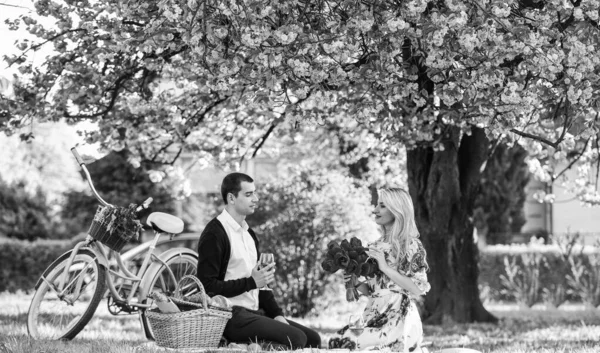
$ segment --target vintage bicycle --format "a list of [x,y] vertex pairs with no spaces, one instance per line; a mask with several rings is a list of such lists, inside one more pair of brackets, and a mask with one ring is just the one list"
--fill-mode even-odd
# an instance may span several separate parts
[[[106,237],[107,231],[100,237],[93,230],[99,226],[93,223],[85,240],[77,243],[73,249],[63,254],[48,267],[37,282],[27,316],[27,326],[29,335],[36,339],[72,339],[83,329],[93,316],[101,300],[106,297],[109,312],[114,315],[121,314],[139,314],[145,336],[152,339],[153,334],[146,317],[145,312],[155,306],[149,295],[157,291],[169,295],[173,294],[180,279],[187,275],[196,275],[197,253],[190,249],[182,247],[171,248],[159,254],[155,253],[158,244],[165,242],[165,236],[171,240],[183,231],[184,225],[182,219],[162,212],[153,212],[148,215],[146,222],[154,231],[153,239],[129,254],[126,259],[120,254],[123,244],[119,244]],[[99,212],[104,207],[117,208],[101,198],[94,186],[90,174],[83,160],[75,148],[71,148],[72,152],[83,171],[91,190],[101,205]],[[148,207],[153,200],[150,198],[134,209],[136,218]]]

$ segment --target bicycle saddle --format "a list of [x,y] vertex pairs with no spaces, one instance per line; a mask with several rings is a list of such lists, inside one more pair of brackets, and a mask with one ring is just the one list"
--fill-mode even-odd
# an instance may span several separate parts
[[146,223],[154,229],[162,232],[174,234],[178,234],[182,232],[184,227],[184,222],[179,218],[175,216],[166,213],[158,212],[152,212],[147,218]]

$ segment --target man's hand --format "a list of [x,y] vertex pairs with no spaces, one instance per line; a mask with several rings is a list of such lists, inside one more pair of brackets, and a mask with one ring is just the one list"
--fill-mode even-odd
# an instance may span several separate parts
[[282,316],[278,316],[273,319],[280,322],[281,322],[285,324],[289,325],[289,324],[286,319]]
[[253,269],[251,275],[255,282],[258,288],[264,287],[266,285],[270,283],[274,280],[275,263],[271,263],[264,267],[259,270],[259,265],[257,264]]

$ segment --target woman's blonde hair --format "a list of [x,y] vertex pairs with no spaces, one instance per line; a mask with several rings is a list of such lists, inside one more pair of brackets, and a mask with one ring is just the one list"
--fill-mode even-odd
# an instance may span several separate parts
[[414,208],[411,197],[406,190],[399,188],[383,188],[378,190],[379,202],[382,202],[393,214],[395,219],[391,229],[386,233],[385,227],[381,226],[381,230],[384,237],[384,241],[389,242],[392,246],[392,254],[394,263],[398,263],[400,259],[406,257],[407,252],[411,239],[419,237],[419,233],[416,224],[414,214]]

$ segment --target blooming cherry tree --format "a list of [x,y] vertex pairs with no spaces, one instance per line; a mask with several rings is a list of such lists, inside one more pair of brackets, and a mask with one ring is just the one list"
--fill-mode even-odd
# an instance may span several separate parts
[[[311,124],[332,124],[356,127],[345,131],[353,137],[363,130],[393,150],[406,145],[409,188],[415,202],[418,225],[431,263],[430,279],[433,289],[426,298],[426,315],[433,323],[447,316],[461,322],[494,320],[478,300],[476,250],[472,237],[472,211],[481,171],[494,146],[499,143],[520,143],[532,151],[529,166],[535,173],[555,182],[566,175],[553,168],[558,160],[580,172],[572,187],[586,202],[597,203],[599,198],[592,177],[597,176],[598,146],[598,101],[600,55],[598,22],[600,2],[596,0],[362,0],[154,0],[108,1],[36,0],[37,16],[56,19],[55,26],[42,26],[36,16],[25,16],[9,21],[10,26],[25,28],[39,39],[37,43],[22,41],[16,43],[23,53],[5,58],[8,63],[20,69],[13,86],[14,96],[4,98],[0,107],[0,129],[10,134],[36,120],[96,121],[101,129],[86,136],[90,142],[102,142],[107,148],[131,150],[142,159],[169,164],[183,150],[211,158],[254,153],[271,134],[285,134],[287,130]],[[33,66],[26,55],[43,45],[53,45],[54,51],[41,66]]]

